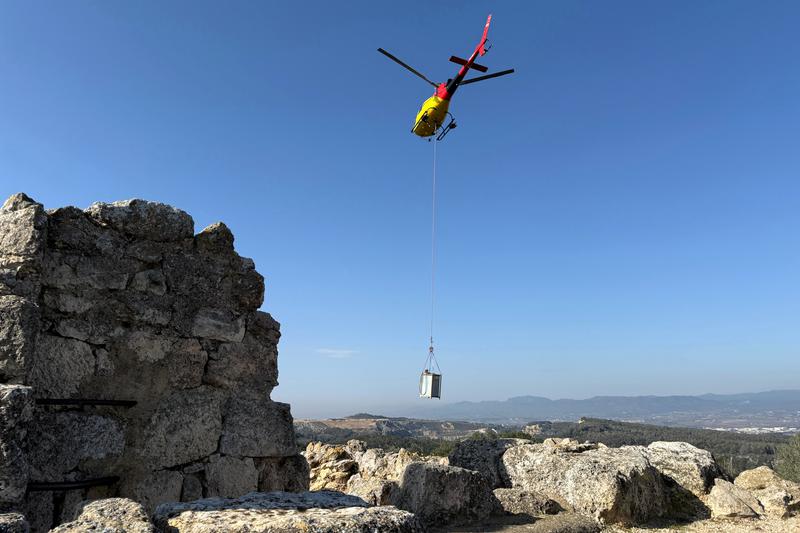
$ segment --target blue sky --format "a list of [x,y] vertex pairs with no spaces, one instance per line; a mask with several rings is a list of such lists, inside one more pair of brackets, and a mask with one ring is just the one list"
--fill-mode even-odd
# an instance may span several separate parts
[[673,394],[797,388],[800,366],[800,41],[797,37],[800,3],[775,1],[575,2],[52,2],[4,1],[0,6],[0,196],[23,190],[50,208],[137,197],[174,204],[194,215],[197,230],[220,219],[233,229],[240,254],[251,257],[268,280],[265,308],[281,322],[280,383],[272,397],[292,403],[295,416],[319,416],[427,405],[415,395],[428,335],[430,189],[432,145],[409,134],[415,112],[432,89],[374,51],[382,46],[439,81],[458,68],[446,59],[472,51],[489,11],[495,14],[490,36],[495,46],[482,60],[493,70],[515,67],[517,74],[461,88],[450,106],[460,125],[439,148],[439,236],[437,350],[444,376],[444,401],[498,399],[524,394],[580,398],[601,394]]

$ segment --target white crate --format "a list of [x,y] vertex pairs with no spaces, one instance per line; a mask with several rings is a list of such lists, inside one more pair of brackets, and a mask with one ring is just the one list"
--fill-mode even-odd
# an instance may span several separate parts
[[420,380],[420,397],[427,398],[441,398],[441,383],[442,375],[425,370],[421,375]]

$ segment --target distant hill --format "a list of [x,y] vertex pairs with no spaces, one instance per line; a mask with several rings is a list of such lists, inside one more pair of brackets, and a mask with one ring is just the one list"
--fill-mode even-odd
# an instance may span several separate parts
[[534,396],[520,396],[501,401],[462,402],[431,406],[413,411],[408,410],[402,415],[447,420],[461,420],[502,424],[519,424],[534,420],[553,420],[574,421],[584,417],[601,418],[695,427],[743,428],[748,427],[800,426],[800,390],[780,390],[766,392],[725,395],[709,394],[697,396],[599,396],[582,400],[563,399],[555,400]]

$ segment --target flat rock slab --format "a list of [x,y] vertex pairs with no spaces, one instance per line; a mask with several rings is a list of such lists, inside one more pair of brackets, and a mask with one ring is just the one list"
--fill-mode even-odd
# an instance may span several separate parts
[[424,529],[413,514],[390,507],[370,507],[360,498],[331,491],[297,493],[275,492],[267,493],[252,493],[237,499],[210,498],[193,502],[165,504],[159,506],[153,518],[158,532],[166,533],[206,533],[219,532],[222,524],[226,533],[271,533],[275,532],[296,533],[312,531],[316,533],[372,533],[376,531],[388,533],[422,533]]
[[123,498],[110,498],[85,503],[74,521],[66,523],[52,530],[51,533],[82,533],[91,531],[106,533],[153,533],[153,528],[142,506],[134,501]]
[[539,518],[503,517],[497,517],[490,520],[473,525],[442,529],[433,531],[437,533],[484,533],[488,532],[497,533],[599,533],[603,530],[599,524],[590,518],[572,513],[563,513],[558,515]]

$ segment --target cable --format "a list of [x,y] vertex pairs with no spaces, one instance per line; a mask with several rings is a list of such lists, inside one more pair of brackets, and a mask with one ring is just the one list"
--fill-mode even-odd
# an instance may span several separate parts
[[430,326],[430,339],[429,350],[424,370],[432,370],[435,363],[437,373],[441,373],[439,366],[434,354],[433,336],[434,330],[435,304],[435,282],[436,260],[436,178],[437,156],[437,140],[433,140],[433,161],[432,184],[432,206],[431,229],[431,281]]
[[430,347],[433,348],[434,319],[435,301],[435,278],[436,256],[436,174],[437,152],[437,141],[433,141],[433,157],[432,190],[432,207],[431,230],[431,296],[430,319]]

